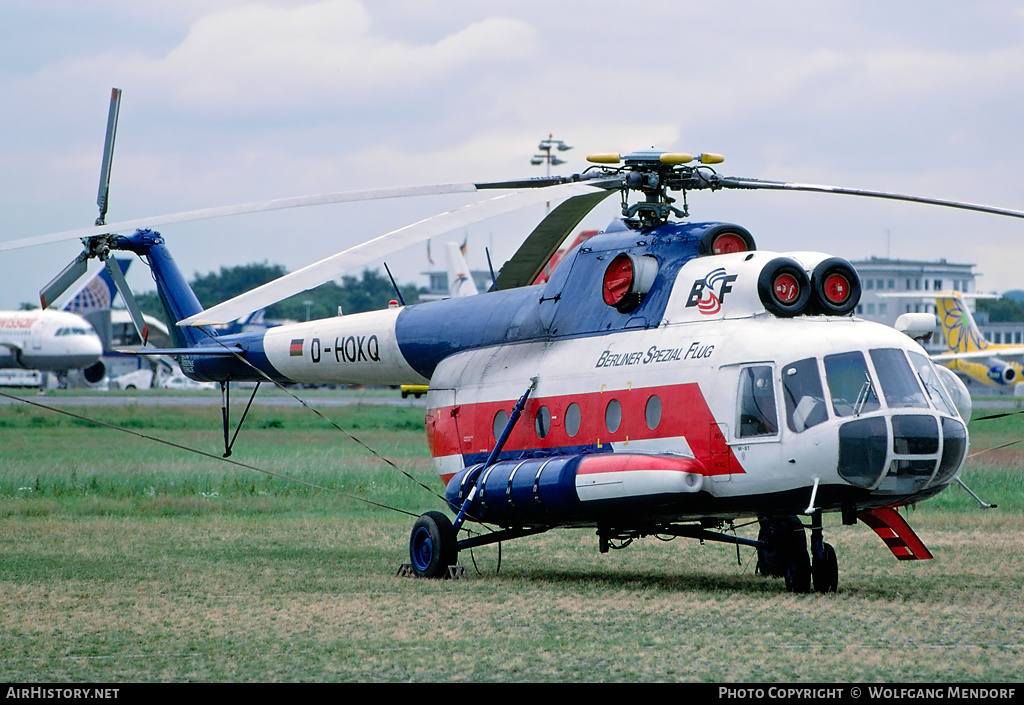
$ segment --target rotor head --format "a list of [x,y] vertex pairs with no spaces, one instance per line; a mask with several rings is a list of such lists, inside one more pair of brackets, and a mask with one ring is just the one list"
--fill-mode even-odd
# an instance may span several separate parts
[[[608,172],[621,174],[622,214],[633,227],[648,228],[663,224],[672,216],[683,218],[688,215],[685,199],[685,190],[714,188],[714,179],[717,175],[706,165],[722,163],[725,159],[721,155],[709,153],[695,155],[678,152],[664,152],[652,149],[638,151],[623,155],[616,153],[601,153],[588,155],[586,160],[599,165],[624,165],[616,169],[604,168]],[[668,191],[683,191],[684,197],[682,210],[674,205],[676,199],[668,195]],[[630,206],[628,201],[629,190],[643,193],[644,199]]]

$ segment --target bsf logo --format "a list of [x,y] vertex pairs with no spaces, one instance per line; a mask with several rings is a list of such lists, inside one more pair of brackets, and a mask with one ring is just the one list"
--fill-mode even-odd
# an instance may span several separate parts
[[702,315],[714,315],[720,312],[722,304],[726,294],[732,291],[732,283],[737,279],[737,275],[728,275],[724,268],[719,268],[709,273],[703,280],[697,280],[693,284],[685,307],[692,307],[696,306]]

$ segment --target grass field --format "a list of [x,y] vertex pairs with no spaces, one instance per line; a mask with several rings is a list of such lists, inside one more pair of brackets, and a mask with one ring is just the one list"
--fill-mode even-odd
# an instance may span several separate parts
[[[908,519],[937,558],[922,562],[898,563],[872,531],[826,516],[826,535],[840,557],[840,591],[830,595],[789,595],[780,581],[755,576],[753,550],[687,541],[640,540],[625,550],[600,555],[591,530],[558,531],[505,544],[487,548],[460,555],[470,574],[465,581],[426,581],[395,577],[406,555],[412,516],[441,506],[422,431],[422,408],[338,407],[324,412],[395,465],[383,462],[306,410],[255,406],[235,447],[234,460],[304,481],[299,484],[30,407],[0,406],[0,662],[6,682],[291,681],[534,681],[1019,682],[1024,674],[1024,474],[1024,444],[977,455],[963,475],[970,486],[1000,509],[983,511],[958,487],[912,509]],[[131,406],[76,409],[130,429],[221,454],[220,408]],[[972,425],[972,453],[1024,437],[1020,416]]]

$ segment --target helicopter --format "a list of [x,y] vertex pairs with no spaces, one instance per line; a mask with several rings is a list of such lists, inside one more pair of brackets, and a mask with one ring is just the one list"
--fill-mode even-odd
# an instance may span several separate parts
[[[110,265],[114,251],[134,252],[149,266],[173,326],[174,347],[136,352],[177,356],[186,375],[198,381],[219,383],[223,392],[225,455],[229,455],[228,402],[231,382],[428,385],[424,429],[449,513],[432,510],[419,515],[409,535],[409,574],[430,579],[453,576],[460,551],[564,528],[594,529],[602,553],[645,537],[681,537],[755,547],[758,573],[784,579],[787,591],[836,592],[839,572],[836,550],[824,540],[823,514],[840,513],[844,525],[866,523],[901,561],[933,557],[898,510],[958,483],[969,445],[970,397],[954,374],[936,365],[909,334],[853,316],[861,291],[859,276],[847,260],[822,252],[776,252],[757,248],[753,234],[735,223],[690,221],[685,195],[694,190],[761,189],[826,192],[934,204],[1021,218],[1024,212],[899,194],[719,175],[721,156],[651,150],[588,156],[594,167],[571,176],[336,193],[235,206],[105,225],[103,178],[108,178],[112,129],[108,126],[97,226],[0,245],[1,249],[80,238],[86,247],[41,293],[44,303],[58,297],[95,257]],[[365,242],[219,305],[204,310],[175,264],[163,237],[150,227],[191,219],[332,202],[489,190],[505,192]],[[525,205],[559,201],[480,295],[414,304],[270,328],[264,331],[221,335],[213,328],[416,242]],[[621,217],[565,255],[545,284],[530,286],[588,211],[614,193],[621,198]],[[141,330],[141,313],[116,265],[111,273]],[[736,520],[758,521],[757,540],[729,533]],[[473,524],[489,530],[460,535]]]

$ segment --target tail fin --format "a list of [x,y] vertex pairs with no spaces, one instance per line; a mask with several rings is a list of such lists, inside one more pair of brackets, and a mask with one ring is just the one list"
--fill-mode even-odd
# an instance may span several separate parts
[[[117,289],[109,273],[106,268],[100,268],[94,276],[81,285],[63,306],[63,310],[79,313],[86,313],[99,310],[109,309],[118,293]],[[130,259],[115,258],[122,274],[126,273],[131,263]]]
[[463,254],[463,249],[456,243],[450,241],[447,245],[447,257],[449,284],[449,291],[451,298],[455,298],[467,296],[476,295],[478,291],[474,282]]
[[968,353],[984,351],[988,348],[989,344],[979,330],[970,311],[965,303],[962,295],[958,292],[941,292],[935,296],[936,314],[943,332],[944,340],[948,351],[952,353]]

